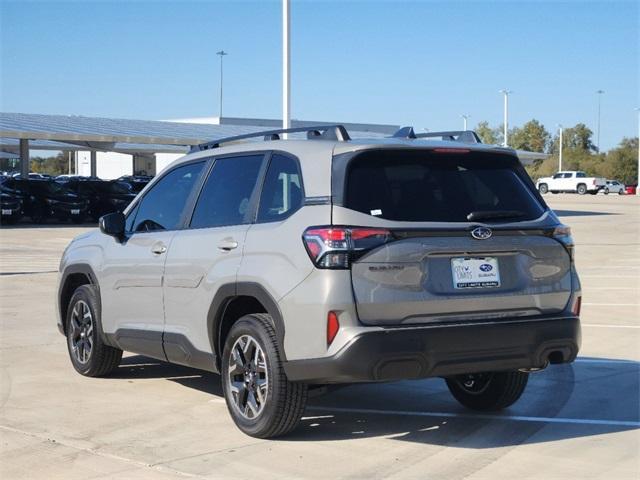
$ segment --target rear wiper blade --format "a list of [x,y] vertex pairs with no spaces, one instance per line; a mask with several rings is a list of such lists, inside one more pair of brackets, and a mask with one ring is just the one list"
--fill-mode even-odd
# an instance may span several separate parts
[[526,215],[526,213],[521,211],[515,210],[500,210],[498,211],[476,211],[472,212],[467,215],[467,220],[472,221],[476,221],[488,219],[518,218]]

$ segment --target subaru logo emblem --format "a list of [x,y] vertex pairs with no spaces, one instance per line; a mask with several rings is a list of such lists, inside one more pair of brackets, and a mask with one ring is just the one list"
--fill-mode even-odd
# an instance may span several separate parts
[[488,264],[483,264],[479,266],[480,270],[484,272],[488,272],[492,270],[493,269],[492,265]]
[[471,232],[472,237],[479,240],[489,239],[492,235],[492,231],[490,228],[484,227],[475,227]]

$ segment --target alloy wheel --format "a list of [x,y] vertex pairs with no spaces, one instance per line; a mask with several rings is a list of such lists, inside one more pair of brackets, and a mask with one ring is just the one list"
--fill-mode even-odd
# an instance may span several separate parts
[[94,324],[91,311],[87,303],[82,300],[78,300],[75,304],[72,311],[70,321],[71,332],[69,332],[69,337],[72,351],[75,358],[80,364],[85,364],[89,361],[93,347],[93,332]]
[[237,339],[233,345],[229,359],[227,384],[232,398],[233,405],[240,414],[247,419],[254,419],[260,415],[266,405],[268,393],[268,375],[266,357],[263,350],[256,340],[251,335],[243,335]]

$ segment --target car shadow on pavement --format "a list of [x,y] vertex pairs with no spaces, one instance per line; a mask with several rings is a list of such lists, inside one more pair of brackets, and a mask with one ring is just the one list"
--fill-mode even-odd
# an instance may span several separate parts
[[[334,441],[376,437],[444,446],[481,449],[547,442],[640,429],[640,362],[581,357],[575,364],[551,366],[544,371],[530,375],[529,383],[523,396],[515,405],[501,412],[476,412],[462,408],[449,393],[442,378],[386,383],[358,384],[330,390],[326,395],[311,397],[298,429],[280,440],[287,441]],[[138,355],[123,358],[120,368],[110,376],[124,379],[161,378],[220,397],[222,393],[219,375],[163,362]]]
[[184,366],[172,364],[140,355],[132,355],[123,358],[119,367],[116,371],[109,375],[110,378],[133,379],[143,379],[162,378],[207,393],[221,397],[223,396],[219,375],[213,373]]

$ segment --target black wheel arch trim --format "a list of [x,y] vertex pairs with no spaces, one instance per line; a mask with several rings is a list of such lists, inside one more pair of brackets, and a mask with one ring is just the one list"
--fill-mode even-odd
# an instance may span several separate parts
[[[117,347],[104,332],[101,321],[101,300],[100,287],[95,272],[89,264],[85,263],[78,263],[69,265],[63,270],[57,291],[58,299],[59,316],[62,323],[60,330],[63,335],[65,335],[67,306],[63,301],[65,290],[69,276],[75,274],[84,274],[89,280],[89,285],[93,286],[97,291],[97,301],[100,311],[96,317],[96,321],[100,337],[103,343],[112,347]],[[72,297],[74,292],[70,292]]]
[[282,314],[275,299],[261,284],[254,282],[236,282],[222,285],[217,291],[211,303],[207,316],[207,320],[210,344],[218,366],[222,355],[221,349],[219,345],[220,330],[225,311],[229,303],[235,298],[241,296],[253,297],[263,305],[266,311],[273,319],[277,342],[282,361],[286,361],[286,355],[284,349],[284,342],[285,328]]

